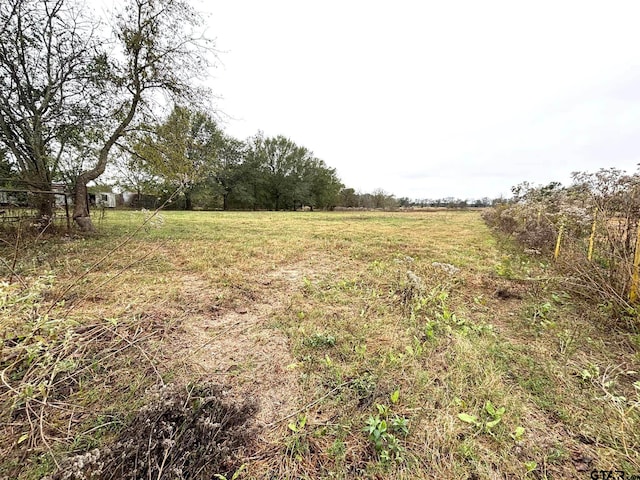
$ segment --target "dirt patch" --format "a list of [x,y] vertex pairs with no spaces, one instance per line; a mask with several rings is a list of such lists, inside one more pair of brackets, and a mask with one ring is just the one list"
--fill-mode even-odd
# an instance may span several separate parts
[[182,276],[182,298],[193,313],[182,323],[182,331],[177,342],[179,347],[176,353],[188,370],[196,369],[204,379],[213,379],[233,387],[231,394],[243,398],[250,396],[256,399],[260,407],[257,416],[258,423],[267,424],[294,412],[299,404],[297,374],[289,367],[296,363],[290,352],[289,339],[273,326],[273,315],[289,308],[291,296],[300,289],[304,278],[314,278],[320,265],[308,260],[280,267],[256,279],[256,284],[259,288],[253,289],[253,300],[240,302],[236,299],[229,302],[231,306],[220,306],[207,280],[192,274]]

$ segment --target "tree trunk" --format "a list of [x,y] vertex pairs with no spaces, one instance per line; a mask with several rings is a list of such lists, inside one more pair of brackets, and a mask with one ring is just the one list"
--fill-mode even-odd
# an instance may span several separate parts
[[110,150],[115,144],[124,134],[126,129],[133,119],[138,105],[141,99],[141,89],[138,77],[133,79],[136,89],[125,117],[105,142],[104,146],[100,150],[98,156],[98,162],[93,168],[83,172],[76,178],[76,183],[74,195],[74,211],[73,218],[83,232],[96,232],[95,228],[92,223],[89,213],[87,194],[87,184],[91,181],[96,179],[105,172],[107,164]]
[[77,180],[74,192],[74,208],[73,219],[78,225],[82,231],[91,232],[95,232],[95,228],[92,223],[89,212],[87,182],[82,174],[80,175]]
[[185,210],[190,211],[193,209],[191,194],[191,192],[186,190],[184,191],[185,201]]
[[224,194],[223,192],[223,211],[227,211],[228,209],[228,200],[229,192],[225,192]]
[[38,211],[37,229],[40,231],[47,229],[52,230],[50,225],[53,219],[53,214],[54,196],[49,194],[35,194],[34,205]]
[[45,194],[36,194],[35,199],[35,205],[38,210],[38,215],[41,220],[48,222],[52,218],[53,214],[53,204],[54,196]]

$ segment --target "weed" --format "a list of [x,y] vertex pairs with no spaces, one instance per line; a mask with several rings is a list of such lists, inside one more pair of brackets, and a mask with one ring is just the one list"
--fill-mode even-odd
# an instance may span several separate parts
[[545,302],[541,304],[537,304],[532,306],[531,316],[531,320],[539,323],[544,326],[545,325],[551,325],[551,321],[549,319],[549,315],[554,309],[553,305],[549,302]]
[[303,343],[307,346],[313,348],[324,348],[331,347],[335,346],[336,342],[335,336],[325,333],[316,333],[311,336],[306,338]]
[[515,275],[512,264],[512,260],[510,256],[502,256],[500,263],[496,264],[495,269],[496,274],[501,277],[508,279],[514,279]]
[[246,469],[247,465],[246,464],[242,464],[233,474],[230,478],[225,475],[221,474],[215,474],[214,477],[215,478],[219,480],[237,480],[245,469]]
[[300,415],[295,422],[292,422],[288,424],[288,429],[295,433],[299,433],[303,431],[306,425],[307,419],[306,415]]
[[579,375],[583,382],[590,382],[596,379],[600,376],[600,370],[598,366],[591,364],[586,368],[582,369]]
[[[416,336],[413,336],[412,341],[412,345],[408,345],[404,348],[408,355],[418,358],[424,355],[425,350],[425,346],[424,342],[420,341]],[[428,339],[434,339],[433,331],[432,333],[431,337],[427,336]]]
[[524,463],[524,465],[526,470],[526,474],[528,474],[534,471],[537,467],[537,463],[534,461],[528,461]]
[[505,407],[496,408],[491,401],[487,400],[484,407],[484,411],[488,416],[488,418],[482,419],[480,417],[466,413],[462,413],[458,414],[458,418],[464,422],[473,425],[483,432],[494,435],[493,430],[491,430],[500,423],[506,410]]
[[525,428],[521,426],[518,426],[510,435],[511,438],[517,443],[522,441],[525,433]]
[[396,415],[390,416],[389,407],[377,403],[378,415],[368,417],[364,431],[368,434],[368,438],[374,447],[379,459],[384,463],[394,460],[399,463],[404,462],[404,449],[396,435],[406,436],[408,433],[408,419]]
[[349,387],[354,390],[358,399],[358,406],[369,406],[373,400],[377,385],[377,380],[375,376],[369,373],[365,373],[360,376],[352,380]]
[[436,338],[436,334],[438,327],[438,326],[437,322],[433,321],[427,321],[424,326],[424,335],[427,340],[432,341]]
[[297,416],[296,421],[290,422],[287,426],[291,433],[291,435],[287,438],[286,443],[287,452],[294,458],[299,461],[300,460],[309,453],[309,443],[307,437],[308,433],[306,430],[307,420],[307,416],[303,414]]

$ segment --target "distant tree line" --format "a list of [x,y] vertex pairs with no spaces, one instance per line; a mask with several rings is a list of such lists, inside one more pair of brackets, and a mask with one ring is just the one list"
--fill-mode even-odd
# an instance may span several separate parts
[[462,199],[451,197],[436,199],[411,199],[407,197],[403,197],[397,198],[381,189],[377,189],[370,193],[363,193],[357,192],[352,188],[345,188],[340,191],[338,206],[346,208],[379,209],[416,208],[442,207],[447,208],[480,208],[494,205],[503,201],[503,199],[491,199],[487,197],[480,199]]
[[117,187],[140,196],[153,196],[158,204],[164,202],[178,190],[180,194],[166,207],[178,209],[267,210],[297,210],[302,208],[330,210],[336,208],[386,209],[435,207],[460,208],[491,206],[495,201],[487,198],[476,200],[451,198],[413,200],[406,197],[398,198],[380,188],[370,193],[363,193],[345,187],[340,180],[335,169],[328,166],[307,148],[282,135],[267,138],[261,131],[246,140],[240,140],[229,135],[221,128],[210,113],[184,106],[175,106],[165,120],[152,124],[147,124],[118,143],[121,154],[114,163],[117,168]]

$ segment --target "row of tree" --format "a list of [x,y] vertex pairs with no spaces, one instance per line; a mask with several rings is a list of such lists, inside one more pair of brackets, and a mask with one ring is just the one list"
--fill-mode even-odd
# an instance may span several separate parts
[[338,206],[349,208],[380,209],[411,208],[425,208],[429,207],[446,208],[463,208],[474,207],[479,208],[491,206],[504,200],[501,199],[491,199],[487,197],[481,199],[473,200],[450,197],[435,199],[411,199],[407,197],[397,198],[381,189],[377,189],[370,193],[365,193],[357,192],[352,188],[345,188],[341,190],[337,203]]
[[323,209],[335,207],[342,184],[334,169],[327,166],[323,160],[316,158],[310,150],[283,136],[266,137],[260,132],[243,142],[225,133],[208,113],[177,105],[164,122],[130,137],[117,164],[120,178],[120,188],[163,198],[180,189],[180,200],[173,204],[186,209],[198,208],[249,209],[296,209],[304,206]]

